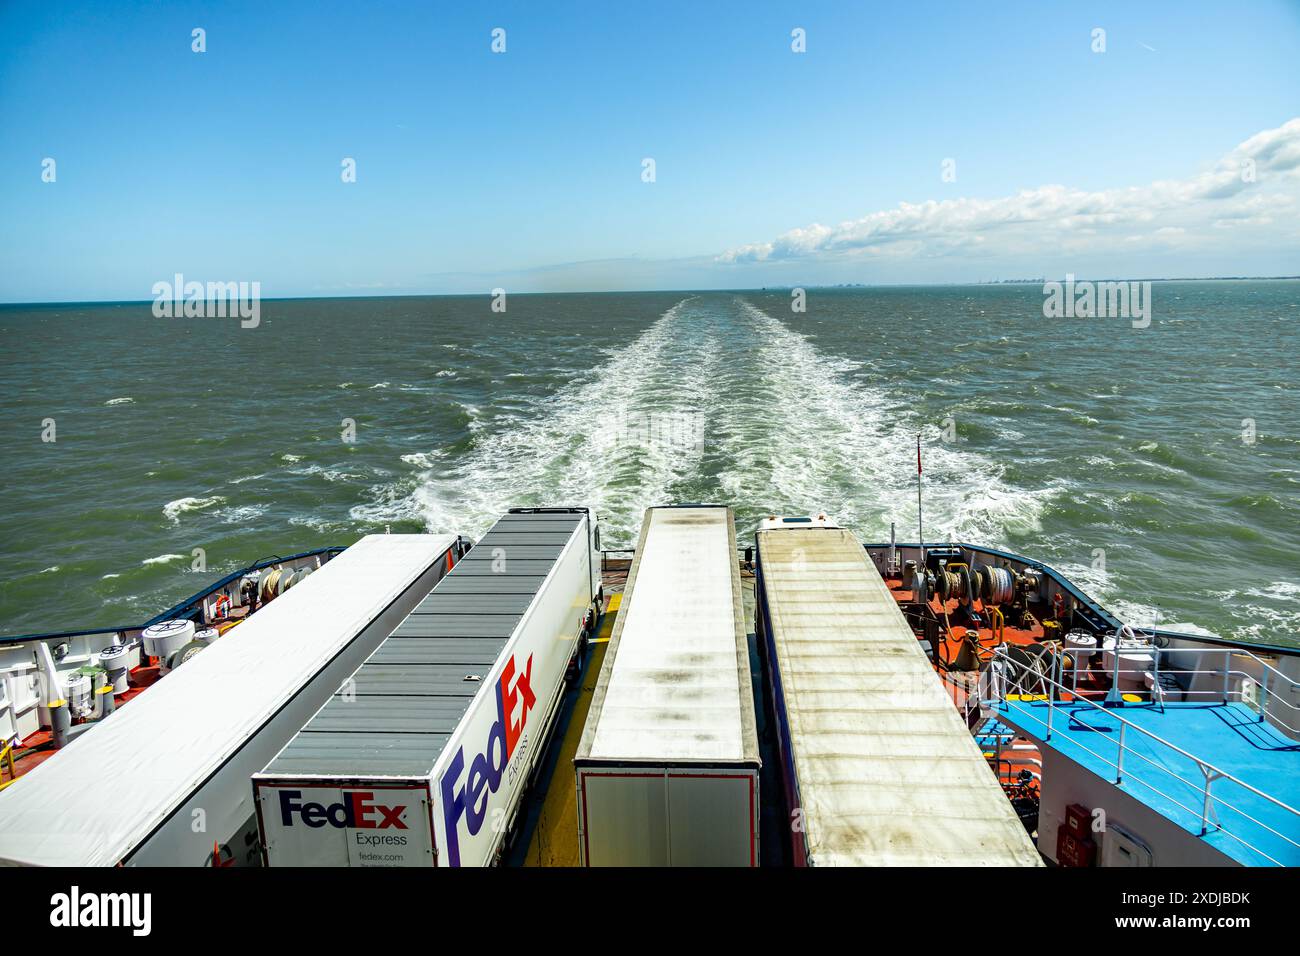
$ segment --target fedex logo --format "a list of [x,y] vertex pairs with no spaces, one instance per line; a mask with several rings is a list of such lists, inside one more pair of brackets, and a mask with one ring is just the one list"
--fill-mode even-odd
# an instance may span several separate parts
[[[522,672],[517,674],[513,656],[506,664],[495,689],[496,719],[489,732],[483,751],[472,758],[464,781],[460,780],[466,765],[463,746],[457,750],[441,780],[440,787],[447,842],[448,859],[451,866],[460,866],[458,824],[463,816],[470,836],[480,831],[487,816],[489,795],[499,789],[505,771],[520,739],[536,699],[531,687],[533,657],[530,653]],[[517,724],[514,716],[519,710]]]
[[314,802],[302,802],[302,790],[280,790],[280,805],[282,824],[287,827],[292,826],[295,816],[301,816],[302,822],[310,828],[320,828],[328,825],[338,828],[361,829],[408,829],[401,816],[406,806],[384,806],[370,802],[375,795],[370,791],[342,791],[342,802],[327,805]]

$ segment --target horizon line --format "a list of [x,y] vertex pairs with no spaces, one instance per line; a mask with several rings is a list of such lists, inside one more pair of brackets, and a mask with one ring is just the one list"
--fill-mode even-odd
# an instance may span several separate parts
[[[736,287],[635,289],[627,290],[590,290],[505,292],[509,296],[694,294],[706,293],[791,291],[795,289],[814,290],[868,289],[877,288],[956,288],[998,285],[1031,285],[1062,280],[1039,277],[948,282],[848,283]],[[344,294],[306,294],[258,297],[261,302],[346,299],[457,298],[491,297],[496,293],[490,291],[466,293],[435,292]],[[1075,274],[1074,282],[1191,282],[1214,281],[1300,281],[1300,275],[1148,277],[1112,277],[1084,278]],[[149,305],[158,300],[154,297],[133,299],[95,299],[0,301],[0,308],[32,306],[117,305]]]

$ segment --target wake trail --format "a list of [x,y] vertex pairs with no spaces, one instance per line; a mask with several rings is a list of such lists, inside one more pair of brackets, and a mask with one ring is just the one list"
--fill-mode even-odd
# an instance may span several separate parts
[[[1002,543],[1009,529],[1037,530],[1039,515],[1055,489],[1023,490],[1009,482],[1001,465],[979,453],[942,440],[941,423],[923,421],[910,412],[890,413],[900,391],[893,383],[894,401],[884,385],[863,378],[860,363],[822,353],[807,337],[743,299],[738,302],[752,325],[753,376],[747,410],[732,412],[726,431],[732,436],[731,459],[734,464],[720,476],[721,488],[732,498],[753,503],[755,507],[801,513],[823,511],[869,540],[885,540],[892,520],[902,541],[917,537],[915,437],[920,433],[924,445],[926,538],[933,540],[955,537],[992,544]],[[905,382],[901,394],[925,388],[925,382]]]
[[694,442],[669,446],[640,440],[644,433],[665,423],[689,428],[698,409],[709,407],[714,400],[715,330],[686,299],[674,306],[630,343],[614,351],[589,380],[561,388],[530,416],[513,420],[497,431],[480,434],[468,455],[425,470],[416,476],[414,488],[376,504],[354,507],[353,517],[369,521],[418,516],[430,531],[481,532],[509,507],[551,505],[589,505],[595,507],[606,527],[604,539],[611,543],[634,543],[645,507],[671,501],[671,489],[697,472],[700,450]]
[[683,500],[710,500],[734,505],[741,534],[748,534],[762,514],[825,512],[869,540],[885,539],[892,519],[902,540],[915,537],[915,435],[920,432],[926,445],[926,538],[935,541],[954,536],[990,544],[1002,544],[1009,528],[1033,530],[1051,489],[1027,492],[1008,483],[1000,465],[976,452],[939,441],[940,427],[907,413],[892,416],[885,386],[861,380],[859,363],[824,354],[805,336],[738,296],[684,298],[582,381],[559,389],[536,409],[476,434],[474,447],[459,459],[440,458],[371,504],[354,507],[352,517],[370,521],[416,518],[430,530],[479,534],[510,506],[589,505],[597,509],[610,546],[635,544],[645,507]]

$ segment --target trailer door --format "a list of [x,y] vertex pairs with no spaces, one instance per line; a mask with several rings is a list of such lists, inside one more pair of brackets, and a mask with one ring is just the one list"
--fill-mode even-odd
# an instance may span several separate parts
[[338,866],[371,867],[431,866],[435,863],[430,826],[430,804],[427,785],[374,785],[363,783],[345,787],[278,782],[257,784],[257,805],[269,863],[280,866]]

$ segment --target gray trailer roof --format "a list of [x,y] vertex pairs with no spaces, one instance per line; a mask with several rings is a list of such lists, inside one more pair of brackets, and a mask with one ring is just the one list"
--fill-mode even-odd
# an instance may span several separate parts
[[580,529],[584,513],[576,512],[512,513],[503,516],[380,646],[354,676],[351,688],[341,689],[288,744],[263,773],[275,776],[422,776],[430,773],[444,748],[568,541]]

